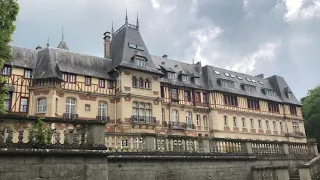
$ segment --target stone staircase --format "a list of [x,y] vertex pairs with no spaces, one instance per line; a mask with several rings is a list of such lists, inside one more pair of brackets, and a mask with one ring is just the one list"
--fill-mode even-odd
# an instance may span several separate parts
[[290,174],[290,180],[300,180],[300,178],[299,171],[297,170],[292,174]]

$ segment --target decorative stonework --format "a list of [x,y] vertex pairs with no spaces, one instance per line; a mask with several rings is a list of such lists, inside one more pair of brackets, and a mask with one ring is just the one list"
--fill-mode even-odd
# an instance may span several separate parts
[[226,126],[224,127],[224,131],[230,132],[228,131],[230,131],[230,127]]
[[152,77],[154,81],[158,81],[158,77]]
[[95,101],[96,101],[97,97],[95,97],[88,95],[79,95],[79,98],[82,100]]
[[260,134],[264,134],[264,131],[263,130],[259,130],[258,134],[259,133]]
[[153,91],[153,95],[159,95],[159,91]]
[[51,90],[35,90],[34,93],[35,96],[40,95],[48,95],[50,91]]
[[255,129],[251,129],[250,132],[252,133],[256,133],[256,130]]
[[126,75],[130,75],[130,72],[128,71],[124,71],[125,76]]
[[278,135],[278,131],[273,131],[273,134]]
[[125,86],[124,89],[126,91],[130,91],[131,89],[131,87],[129,87]]
[[242,132],[248,132],[248,129],[246,128],[242,128]]
[[237,127],[233,127],[233,131],[235,132],[239,132],[239,128]]
[[57,96],[62,97],[64,97],[64,93],[60,92],[61,91],[56,91]]

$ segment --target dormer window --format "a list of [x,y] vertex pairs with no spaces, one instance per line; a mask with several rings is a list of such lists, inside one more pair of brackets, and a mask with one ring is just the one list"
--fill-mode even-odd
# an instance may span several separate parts
[[264,89],[266,95],[272,97],[277,97],[277,95],[275,91],[270,89]]
[[181,75],[182,79],[182,81],[187,81],[187,76],[185,75]]
[[293,97],[292,92],[287,92],[287,95],[289,99],[292,99]]
[[288,98],[290,99],[294,98],[293,97],[292,91],[288,88],[290,87],[286,87],[285,90],[285,92]]
[[256,87],[251,85],[246,84],[242,85],[244,86],[244,90],[247,92],[256,93]]
[[234,81],[224,79],[220,79],[220,84],[222,87],[229,88],[234,88]]
[[146,65],[146,59],[143,57],[139,56],[135,56],[134,59],[134,64],[136,65],[145,67]]
[[138,46],[132,43],[128,43],[128,46],[131,48],[136,49],[137,47]]
[[173,72],[168,72],[168,77],[169,79],[173,79],[174,81],[175,77],[175,73]]
[[139,45],[137,45],[137,49],[141,51],[144,51],[144,47]]
[[200,82],[200,78],[196,77],[194,77],[194,83],[198,85]]

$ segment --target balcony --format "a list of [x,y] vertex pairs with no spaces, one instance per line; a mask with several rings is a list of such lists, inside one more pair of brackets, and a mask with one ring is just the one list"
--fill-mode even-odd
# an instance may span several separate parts
[[166,121],[162,121],[162,126],[164,127],[168,127],[168,123]]
[[303,138],[307,137],[306,136],[303,132],[295,132],[291,133],[285,133],[285,136],[288,137]]
[[68,113],[63,113],[63,119],[66,120],[76,120],[78,118],[78,114]]
[[108,124],[110,121],[110,117],[104,116],[96,116],[96,120],[102,121],[106,121]]
[[134,126],[138,125],[141,129],[141,126],[145,125],[146,127],[147,125],[147,129],[150,125],[151,126],[155,127],[157,123],[156,120],[156,118],[155,117],[145,116],[132,115],[131,118],[131,122],[133,126]]
[[202,107],[209,107],[209,103],[195,102],[195,106]]
[[180,122],[170,121],[169,123],[169,127],[170,129],[179,130],[183,130],[187,129],[187,124],[186,123]]

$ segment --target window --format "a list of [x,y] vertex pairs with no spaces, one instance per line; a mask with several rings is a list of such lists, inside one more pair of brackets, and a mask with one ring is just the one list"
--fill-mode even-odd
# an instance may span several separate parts
[[37,103],[38,107],[37,109],[38,113],[45,113],[46,111],[46,99],[44,98],[42,99],[38,99],[38,105]]
[[230,74],[229,73],[225,73],[224,72],[225,76],[230,77]]
[[71,114],[75,114],[76,110],[75,105],[76,107],[76,99],[72,98],[70,98],[70,97],[66,99],[66,113]]
[[4,105],[5,111],[8,111],[9,112],[11,108],[12,94],[13,93],[8,92],[10,93],[6,94],[5,101],[4,100]]
[[245,128],[246,127],[246,123],[245,118],[242,118],[242,127]]
[[265,84],[261,81],[258,81],[258,83],[260,83],[261,85]]
[[21,97],[20,102],[20,112],[27,112],[28,104],[28,98],[25,98]]
[[248,106],[249,109],[253,109],[260,110],[260,107],[259,100],[255,99],[251,99],[247,98],[247,102]]
[[152,114],[152,107],[150,103],[138,102],[133,102],[133,114],[136,118],[137,121],[144,121],[151,122],[152,118],[151,120]]
[[142,78],[139,78],[138,81],[138,86],[139,88],[143,88],[143,82]]
[[91,84],[91,77],[85,77],[85,84],[86,86],[90,86]]
[[247,81],[251,82],[252,80],[250,78],[246,78]]
[[250,123],[251,129],[254,129],[254,123],[253,119],[250,119]]
[[269,125],[269,121],[266,121],[266,129],[269,130],[270,129]]
[[273,121],[273,130],[276,131],[277,131],[277,128],[276,123],[277,122]]
[[76,81],[76,75],[72,74],[69,74],[69,82],[71,83],[75,83]]
[[207,116],[203,116],[203,124],[205,127],[208,126]]
[[114,86],[114,82],[110,80],[107,80],[107,87],[108,89],[112,89]]
[[251,85],[244,84],[244,90],[247,92],[254,93],[258,92],[256,90],[256,87]]
[[9,66],[3,66],[2,73],[2,75],[11,75],[11,67]]
[[99,102],[98,105],[98,120],[106,120],[107,114],[107,103],[105,102]]
[[196,120],[197,126],[200,126],[201,124],[201,119],[200,115],[196,115]]
[[283,131],[283,124],[284,123],[280,122],[280,130]]
[[244,79],[242,77],[238,76],[236,77],[240,80]]
[[220,75],[220,72],[216,71],[214,71],[215,74]]
[[137,87],[137,78],[136,77],[132,77],[132,85],[133,87]]
[[146,65],[146,59],[144,57],[136,56],[134,58],[134,64],[138,66],[142,66],[145,67]]
[[227,88],[234,88],[234,81],[227,80],[223,79],[220,79],[221,86]]
[[262,129],[262,125],[261,120],[258,120],[258,125],[259,129]]
[[138,46],[132,43],[128,43],[128,46],[131,48],[136,49],[137,47]]
[[299,122],[297,121],[292,121],[293,132],[295,133],[300,132],[299,127]]
[[145,79],[145,83],[144,81],[145,86],[143,86],[147,89],[150,89],[150,84],[148,79]]
[[165,121],[165,110],[166,109],[162,108],[162,121]]
[[169,79],[173,79],[174,81],[175,77],[175,73],[173,72],[168,72],[168,77]]
[[228,121],[227,116],[224,116],[224,126],[228,126]]
[[172,120],[171,121],[175,122],[179,122],[179,114],[178,110],[172,110]]
[[177,89],[171,89],[171,98],[174,100],[178,100],[178,94]]
[[182,81],[187,81],[187,76],[186,75],[182,75]]
[[277,97],[277,96],[276,92],[270,89],[265,89],[265,92],[267,96],[273,97]]
[[192,113],[188,111],[186,113],[186,123],[188,124],[192,124]]
[[229,75],[233,78],[237,77],[235,75],[231,74]]
[[269,112],[274,112],[279,113],[279,104],[274,102],[268,102],[268,106]]
[[161,86],[161,98],[164,98],[164,88],[165,87]]
[[198,85],[199,85],[200,82],[200,78],[196,77],[194,77],[194,83]]
[[233,117],[233,126],[236,127],[237,127],[237,121],[236,117]]
[[99,79],[99,87],[101,88],[105,88],[105,80],[103,79]]
[[205,92],[203,92],[203,103],[208,103],[208,94]]
[[90,104],[85,104],[85,111],[90,111],[91,107],[90,108]]
[[289,106],[290,110],[290,114],[297,115],[296,106],[292,105]]
[[228,95],[224,94],[224,104],[227,105],[234,106],[238,106],[237,96],[233,95]]
[[292,92],[287,92],[287,95],[290,100],[291,98],[292,100],[293,96]]
[[144,47],[139,45],[137,45],[137,49],[143,51],[144,51]]
[[199,103],[201,102],[200,93],[201,92],[196,92],[195,95],[195,100],[198,104]]
[[67,82],[68,80],[68,75],[65,73],[62,74],[62,79]]
[[191,101],[191,96],[190,91],[184,91],[184,97],[185,101],[191,102],[189,101]]
[[31,78],[31,70],[27,69],[25,69],[24,73],[24,77],[27,78]]

